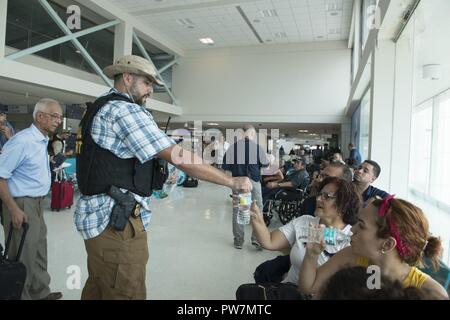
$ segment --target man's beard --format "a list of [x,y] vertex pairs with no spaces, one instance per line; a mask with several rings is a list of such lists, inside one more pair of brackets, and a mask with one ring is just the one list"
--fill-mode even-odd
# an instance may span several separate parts
[[130,90],[129,90],[134,102],[137,104],[142,105],[144,105],[146,100],[149,96],[149,94],[139,95],[136,89],[135,88],[135,82],[133,82],[131,86]]

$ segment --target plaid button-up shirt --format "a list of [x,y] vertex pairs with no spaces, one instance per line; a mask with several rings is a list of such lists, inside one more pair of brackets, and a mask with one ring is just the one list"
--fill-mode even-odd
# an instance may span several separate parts
[[[124,159],[136,157],[142,163],[146,162],[165,149],[176,143],[159,129],[153,119],[152,115],[143,106],[123,101],[110,101],[99,110],[94,118],[91,131],[93,140],[101,147],[110,151],[120,158]],[[110,215],[115,202],[111,197],[105,194],[90,196],[82,195],[77,203],[74,218],[75,226],[84,239],[89,239],[97,236],[102,233],[110,222]],[[150,197],[142,197],[134,194],[136,201],[141,204],[140,215],[145,231],[149,228],[151,218],[150,203]],[[107,94],[114,92],[127,96],[113,88]]]

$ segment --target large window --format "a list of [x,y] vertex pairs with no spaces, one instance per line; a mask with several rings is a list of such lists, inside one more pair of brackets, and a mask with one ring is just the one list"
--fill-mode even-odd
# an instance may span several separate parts
[[361,102],[361,111],[360,130],[359,145],[362,161],[369,159],[370,132],[370,116],[371,112],[370,105],[371,90],[369,89],[364,96]]
[[[13,1],[8,1],[7,24],[6,29],[6,46],[22,50],[64,36],[64,34],[37,0],[15,0]],[[98,65],[103,68],[111,64],[113,60],[114,42],[114,35],[113,28],[98,31],[78,38],[78,40],[88,52]],[[82,70],[95,73],[80,53],[70,41],[35,53],[35,55]],[[107,20],[93,12],[87,8],[77,3],[69,3],[78,5],[81,9],[81,29],[83,30],[106,22]],[[49,3],[63,21],[67,19],[66,5],[61,4],[61,1],[50,1]]]
[[410,187],[417,191],[424,193],[427,193],[429,189],[429,177],[431,161],[432,129],[432,120],[433,116],[432,99],[417,107],[412,117],[411,143],[410,164]]
[[435,98],[435,112],[434,133],[433,154],[432,176],[430,186],[430,195],[446,205],[450,206],[450,145],[449,141],[450,137],[450,91],[447,92]]
[[436,96],[415,108],[412,118],[411,139],[410,170],[409,186],[414,191],[426,196],[450,208],[450,146],[448,142],[450,135],[450,90],[442,94]]

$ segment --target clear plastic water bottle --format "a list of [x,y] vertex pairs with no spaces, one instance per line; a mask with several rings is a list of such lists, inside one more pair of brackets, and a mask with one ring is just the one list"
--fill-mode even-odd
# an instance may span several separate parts
[[239,194],[238,197],[238,206],[237,223],[242,225],[246,225],[250,223],[250,209],[252,201],[251,193],[246,193],[244,194]]
[[299,241],[305,243],[320,243],[323,239],[326,245],[346,245],[350,244],[351,238],[351,233],[347,234],[335,228],[326,227],[324,228],[319,228],[319,222],[320,218],[316,217],[308,216],[301,216],[302,220],[296,229],[297,235]]

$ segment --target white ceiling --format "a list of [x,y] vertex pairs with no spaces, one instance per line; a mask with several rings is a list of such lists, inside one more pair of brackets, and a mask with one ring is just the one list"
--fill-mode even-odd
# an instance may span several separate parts
[[[145,24],[161,33],[184,49],[197,49],[211,46],[200,43],[199,39],[208,37],[214,40],[214,47],[228,47],[254,45],[262,43],[268,44],[291,43],[318,41],[343,40],[348,39],[353,5],[353,0],[186,0],[111,0],[112,3],[130,13]],[[263,17],[263,10],[275,10],[277,15],[270,17]],[[182,22],[178,19],[189,19]]]
[[[330,137],[331,134],[340,134],[341,130],[340,124],[325,124],[303,123],[252,123],[256,129],[267,129],[267,133],[271,134],[271,130],[278,129],[280,137],[300,139],[311,140],[318,140],[325,137]],[[217,125],[208,125],[209,122],[202,122],[203,130],[212,129],[218,129],[225,133],[227,129],[233,129],[242,128],[244,123],[240,122],[220,122],[210,121],[219,124]],[[171,120],[169,126],[169,130],[172,130],[184,128],[194,128],[194,122],[187,122],[187,127],[184,122],[179,122],[176,118]],[[168,116],[158,112],[153,112],[154,116],[159,126],[164,129],[168,120]],[[308,132],[299,132],[299,130],[308,130]]]

